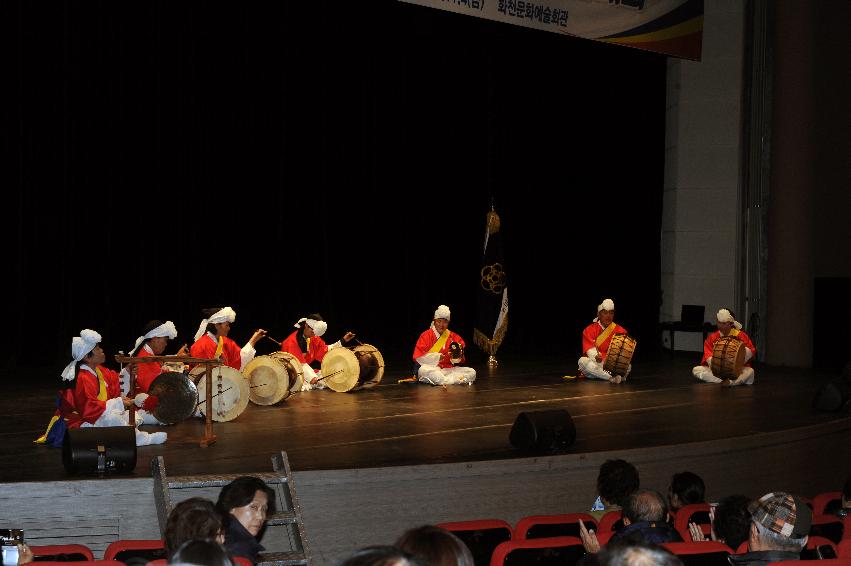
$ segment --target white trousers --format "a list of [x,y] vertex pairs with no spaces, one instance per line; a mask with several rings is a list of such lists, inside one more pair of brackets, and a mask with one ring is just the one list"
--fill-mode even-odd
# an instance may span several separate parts
[[476,378],[476,372],[473,368],[461,366],[457,366],[450,368],[440,368],[439,366],[427,365],[421,365],[418,371],[418,379],[422,382],[437,385],[472,384]]
[[[123,404],[120,398],[115,398],[107,401],[106,409],[94,424],[84,423],[80,427],[93,427],[129,426],[129,412],[123,408]],[[139,430],[138,426],[142,424],[150,424],[151,420],[156,421],[153,416],[144,411],[138,410],[136,416],[136,420],[135,437],[137,446],[141,446],[164,443],[167,439],[167,433],[163,432],[150,433]],[[147,418],[149,422],[144,422]]]
[[303,366],[303,383],[301,391],[308,391],[314,389],[323,389],[328,387],[323,381],[319,381],[315,384],[311,384],[310,381],[315,378],[321,377],[321,371],[314,370],[310,365],[305,363]]
[[[693,375],[701,381],[712,383],[721,383],[723,380],[717,377],[712,373],[711,368],[705,365],[701,365],[693,368]],[[732,382],[732,385],[750,385],[754,383],[754,370],[750,367],[744,367],[742,371],[736,380]]]
[[[612,377],[610,373],[603,369],[603,364],[591,359],[587,357],[581,357],[578,361],[578,367],[588,378],[610,381]],[[627,370],[626,375],[622,376],[624,380],[625,380],[631,371],[631,363]]]

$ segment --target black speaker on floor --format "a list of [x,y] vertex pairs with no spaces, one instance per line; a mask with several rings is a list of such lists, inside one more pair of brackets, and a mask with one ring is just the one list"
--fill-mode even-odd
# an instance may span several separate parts
[[137,456],[134,427],[125,426],[115,427],[91,427],[72,429],[67,429],[63,441],[62,452],[63,464],[67,472],[72,474],[107,473],[129,473],[134,470]]
[[551,410],[519,413],[510,432],[509,438],[511,445],[518,449],[529,451],[563,452],[576,441],[576,428],[571,416],[566,410]]
[[851,407],[851,382],[843,378],[835,378],[820,388],[817,392],[813,400],[813,408],[818,411],[831,412],[837,412]]

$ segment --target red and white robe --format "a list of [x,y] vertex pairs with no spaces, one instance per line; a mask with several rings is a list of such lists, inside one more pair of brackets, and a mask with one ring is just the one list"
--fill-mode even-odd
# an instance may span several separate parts
[[[422,333],[418,339],[413,352],[413,360],[420,366],[416,375],[420,381],[434,385],[463,384],[472,384],[476,378],[476,372],[473,368],[454,365],[449,359],[449,347],[452,342],[457,342],[465,349],[465,342],[459,335],[447,329],[441,336],[437,331],[433,324],[430,328]],[[466,360],[462,357],[461,364]]]

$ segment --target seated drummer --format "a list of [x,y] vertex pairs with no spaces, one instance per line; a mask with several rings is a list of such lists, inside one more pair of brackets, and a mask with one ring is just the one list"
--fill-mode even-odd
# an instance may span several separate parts
[[327,329],[327,324],[319,313],[314,313],[300,319],[293,325],[297,330],[291,333],[281,344],[281,351],[290,353],[302,364],[304,381],[302,390],[306,391],[315,388],[322,388],[326,387],[323,382],[319,380],[321,363],[328,351],[340,346],[346,346],[356,335],[351,332],[346,332],[342,339],[330,345],[326,345],[322,337]]
[[[693,368],[693,375],[703,381],[711,383],[720,383],[726,386],[733,386],[745,384],[750,385],[754,383],[754,371],[751,366],[751,360],[756,354],[755,346],[745,332],[741,330],[742,326],[735,318],[733,313],[729,309],[721,308],[716,315],[718,330],[707,337],[704,343],[704,348],[702,360],[702,364]],[[713,356],[714,343],[723,336],[734,336],[742,340],[746,348],[745,353],[745,366],[736,380],[722,379],[712,374],[710,362]]]
[[227,366],[241,371],[255,357],[256,351],[254,347],[259,340],[266,336],[266,330],[262,329],[256,330],[246,345],[240,349],[236,343],[228,337],[231,326],[235,321],[236,314],[232,307],[228,306],[223,308],[213,308],[203,309],[202,313],[204,317],[194,337],[195,341],[190,349],[190,355],[197,358],[210,359],[220,358]]
[[[143,329],[143,335],[137,338],[134,346],[128,357],[140,357],[159,356],[163,354],[170,340],[176,339],[177,333],[176,327],[172,321],[161,322],[160,320],[152,320]],[[162,363],[156,362],[138,364],[137,375],[135,382],[136,388],[135,393],[147,393],[153,380],[164,371]],[[124,395],[129,395],[129,376],[126,369],[121,372],[122,381],[122,391]],[[176,355],[187,355],[187,348],[185,344]]]
[[464,384],[472,384],[476,378],[476,373],[475,369],[458,365],[465,362],[463,353],[459,361],[450,359],[450,353],[453,343],[460,345],[462,353],[465,345],[464,340],[457,334],[448,329],[451,314],[448,306],[440,305],[434,313],[433,320],[429,328],[422,333],[418,339],[413,354],[413,359],[418,366],[417,375],[419,381],[435,385]]
[[[127,410],[135,400],[121,396],[118,373],[102,365],[106,356],[100,345],[101,335],[94,330],[84,329],[79,336],[72,339],[71,351],[73,359],[61,374],[61,384],[58,413],[51,422],[43,440],[55,446],[60,445],[65,428],[129,426],[129,415]],[[164,432],[147,433],[137,429],[135,433],[137,446],[164,443],[168,435]],[[137,414],[137,426],[152,416],[141,409]],[[142,399],[135,401],[144,410],[145,406]],[[129,371],[135,372],[135,367]]]
[[631,370],[631,364],[624,376],[616,375],[612,376],[608,371],[604,370],[604,361],[611,343],[612,336],[616,334],[627,334],[627,330],[623,327],[614,323],[615,307],[612,299],[606,299],[597,307],[597,317],[582,332],[582,345],[585,355],[578,360],[580,376],[607,381],[617,384],[625,381]]

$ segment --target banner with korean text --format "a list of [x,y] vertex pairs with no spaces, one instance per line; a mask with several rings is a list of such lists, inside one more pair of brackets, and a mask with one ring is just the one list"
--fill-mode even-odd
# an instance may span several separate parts
[[401,0],[401,1],[512,24],[657,52],[684,59],[700,60],[701,54],[704,9],[703,0]]

